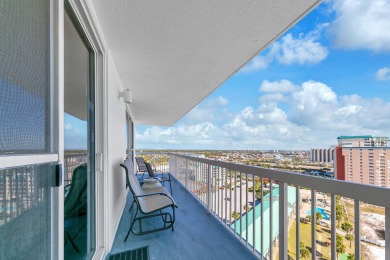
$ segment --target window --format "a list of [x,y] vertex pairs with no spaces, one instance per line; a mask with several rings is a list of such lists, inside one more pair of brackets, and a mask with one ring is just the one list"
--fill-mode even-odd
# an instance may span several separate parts
[[129,158],[134,158],[134,124],[130,116],[127,113],[126,118],[126,131],[127,135],[126,136],[127,150],[126,152]]

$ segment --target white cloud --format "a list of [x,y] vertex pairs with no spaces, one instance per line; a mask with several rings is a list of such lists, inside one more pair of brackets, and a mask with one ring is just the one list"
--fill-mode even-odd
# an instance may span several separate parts
[[377,52],[384,51],[390,51],[390,36],[389,32],[390,24],[390,1],[386,0],[339,0],[333,2],[333,8],[336,14],[336,18],[330,27],[330,32],[333,37],[333,40],[336,46],[340,48],[353,49],[369,49]]
[[228,104],[229,103],[228,100],[221,96],[220,96],[218,97],[217,97],[216,101],[218,105],[224,106]]
[[361,105],[357,105],[349,104],[345,106],[340,108],[336,111],[336,115],[347,116],[349,116],[358,113],[363,107]]
[[386,67],[384,67],[380,69],[376,72],[375,76],[377,80],[385,81],[386,80],[390,80],[390,68]]
[[243,67],[241,71],[246,72],[251,72],[267,68],[269,64],[275,60],[282,64],[288,65],[297,64],[301,65],[308,64],[315,64],[320,62],[326,58],[328,54],[328,49],[318,41],[322,32],[329,24],[325,23],[319,25],[312,31],[306,34],[300,34],[296,39],[290,33],[284,36],[278,41],[272,44],[267,55],[258,55],[251,60],[248,64]]
[[276,55],[276,59],[281,63],[286,65],[297,64],[301,65],[306,64],[312,64],[319,63],[327,57],[328,53],[327,48],[317,41],[316,34],[310,33],[305,36],[301,35],[299,38],[295,38],[290,34],[288,34],[282,38],[280,42],[275,43],[272,47],[275,51]]
[[330,127],[333,122],[333,114],[337,107],[337,96],[332,89],[323,83],[313,81],[309,81],[302,84],[302,88],[293,94],[291,100],[291,109],[289,113],[289,117],[292,122],[296,124],[310,126],[314,129],[326,127]]
[[259,100],[261,103],[278,102],[285,101],[286,99],[286,97],[281,93],[270,93],[272,94],[267,94],[260,96]]
[[72,126],[69,122],[68,124],[65,124],[64,127],[67,131],[68,130],[72,128]]
[[263,81],[260,86],[259,91],[262,92],[292,92],[296,90],[297,88],[298,87],[291,82],[291,81],[283,79],[284,80],[269,82],[271,81],[265,80]]
[[221,96],[217,97],[206,101],[199,104],[186,115],[185,120],[192,123],[194,122],[198,122],[213,121],[219,119],[215,117],[215,112],[222,107],[225,107],[229,102],[227,99]]
[[242,69],[243,72],[250,72],[260,70],[267,68],[269,64],[273,61],[273,55],[269,55],[271,54],[265,56],[261,56],[259,55],[255,57],[245,65]]
[[[204,120],[200,122],[184,120],[171,128],[151,127],[136,135],[139,147],[146,148],[214,149],[308,149],[312,147],[324,147],[336,144],[336,137],[342,134],[355,135],[367,134],[387,136],[390,123],[390,104],[380,99],[366,99],[358,95],[342,96],[337,96],[331,87],[321,82],[308,81],[299,86],[292,92],[285,92],[283,96],[283,107],[278,104],[277,98],[269,98],[268,102],[261,102],[258,107],[248,106],[235,113],[214,111],[215,115],[209,115],[206,119],[212,117],[220,117],[222,122]],[[264,96],[277,95],[282,93],[271,93]],[[226,116],[231,113],[234,116]]]

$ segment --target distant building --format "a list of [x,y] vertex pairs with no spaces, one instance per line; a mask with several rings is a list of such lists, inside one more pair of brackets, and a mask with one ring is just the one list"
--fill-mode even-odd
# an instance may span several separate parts
[[363,135],[361,136],[340,136],[337,138],[338,142],[338,145],[344,147],[386,147],[388,138],[386,137],[374,137],[370,135]]
[[370,136],[341,136],[337,138],[339,143],[339,145],[335,148],[336,154],[335,164],[336,178],[342,180],[390,188],[390,149],[387,145],[387,137],[375,137],[368,135]]
[[334,160],[334,147],[330,147],[332,148],[322,149],[311,148],[310,160],[313,162],[321,162],[326,163],[333,162]]

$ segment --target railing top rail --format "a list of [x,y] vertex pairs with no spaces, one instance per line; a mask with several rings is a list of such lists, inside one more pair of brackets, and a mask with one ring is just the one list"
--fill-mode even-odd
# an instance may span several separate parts
[[64,158],[73,157],[83,157],[87,156],[87,153],[75,153],[73,154],[64,154]]
[[150,151],[145,151],[147,152],[135,152],[136,155],[143,155],[154,154],[158,154],[165,155],[172,154],[174,153],[162,152],[158,151],[154,152]]
[[179,154],[173,153],[169,153],[169,155],[202,163],[206,163],[211,165],[228,169],[228,170],[251,174],[255,176],[266,178],[294,185],[321,191],[322,192],[329,193],[363,201],[367,203],[390,208],[390,189],[381,187],[362,184],[318,177],[288,172],[272,169],[263,168],[259,167],[220,161],[202,158]]

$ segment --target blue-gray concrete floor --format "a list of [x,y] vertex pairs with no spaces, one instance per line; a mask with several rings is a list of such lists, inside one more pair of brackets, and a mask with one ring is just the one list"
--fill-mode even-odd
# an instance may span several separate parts
[[[174,227],[174,231],[166,230],[155,233],[139,236],[131,233],[126,243],[124,240],[130,225],[130,215],[129,210],[132,199],[131,193],[128,194],[126,206],[123,213],[110,254],[113,254],[128,250],[149,246],[150,260],[159,259],[221,259],[225,260],[230,259],[256,259],[252,252],[248,249],[228,230],[215,218],[190,194],[186,190],[182,185],[175,180],[172,181],[173,196],[179,207],[176,210],[176,221]],[[151,226],[157,223],[144,223]]]

